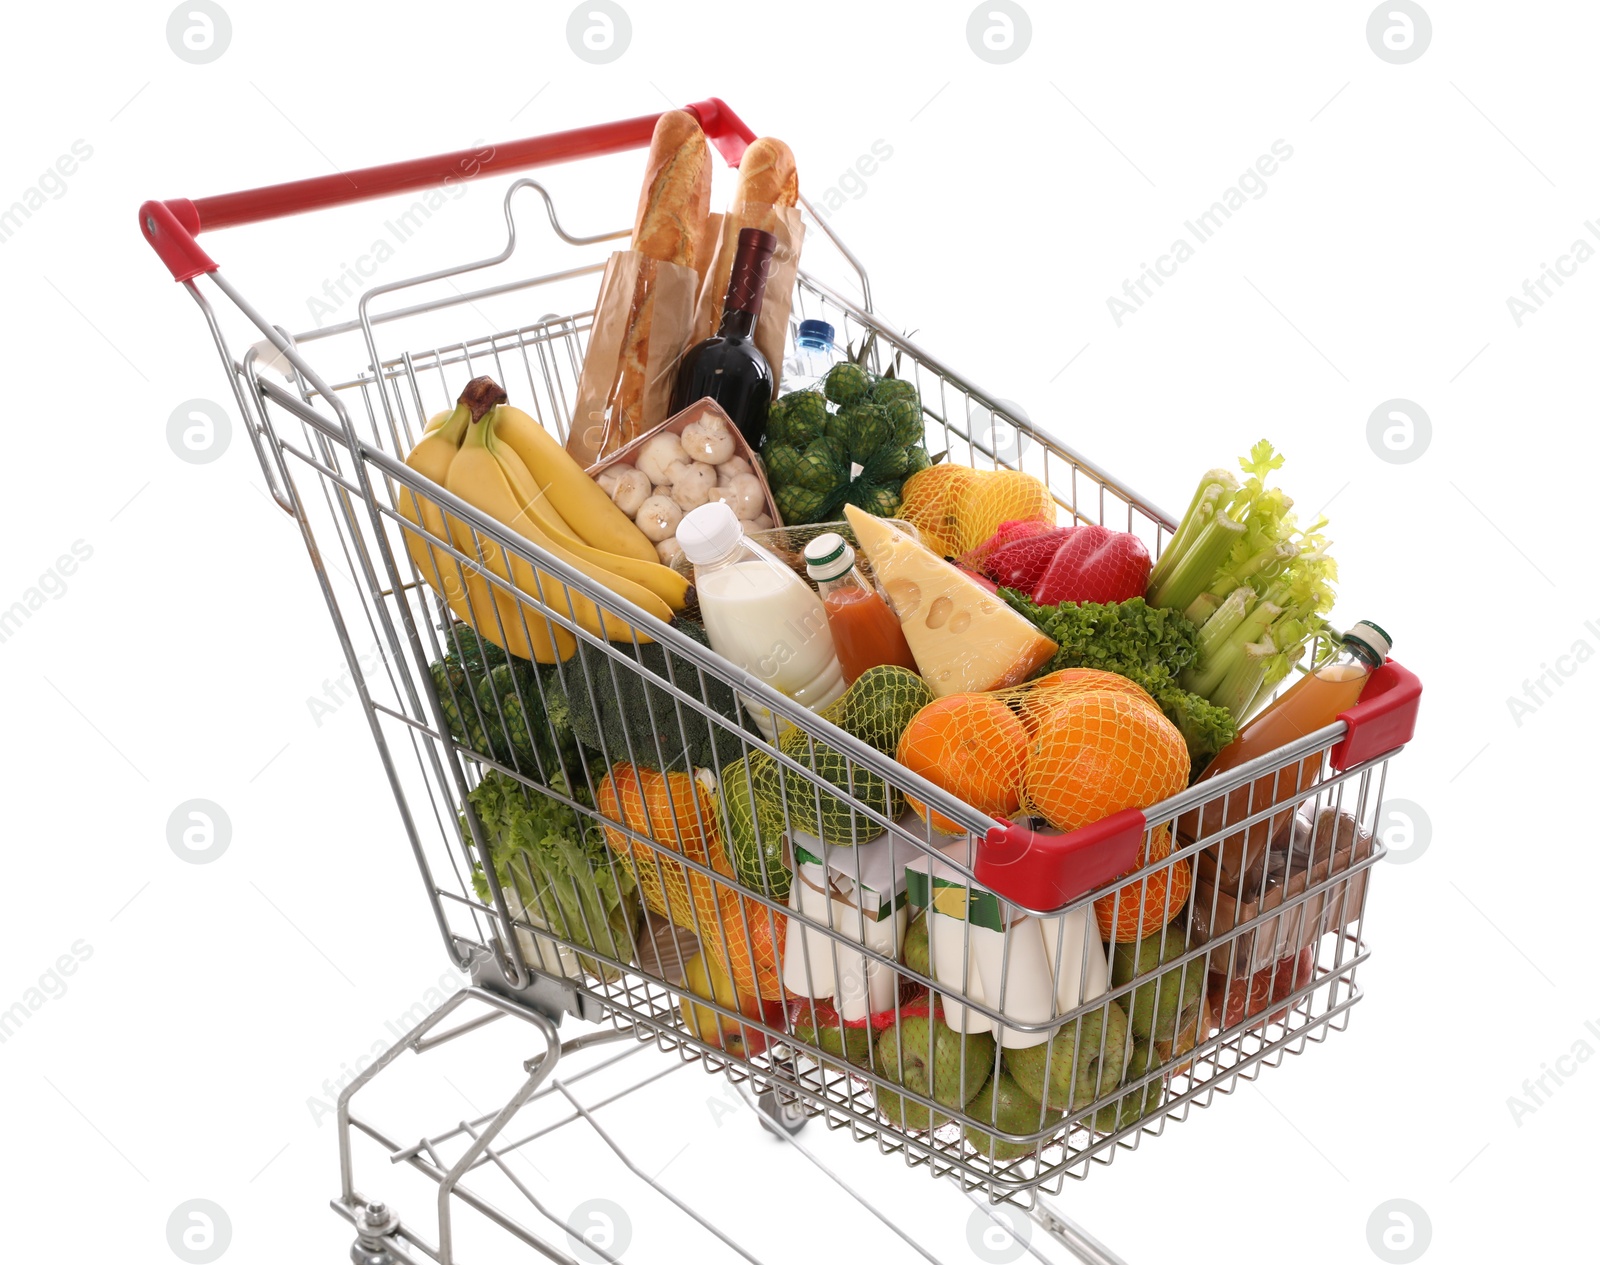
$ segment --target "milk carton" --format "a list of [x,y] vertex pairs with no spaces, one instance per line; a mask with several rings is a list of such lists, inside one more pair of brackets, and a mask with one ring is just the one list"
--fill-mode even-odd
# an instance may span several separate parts
[[971,868],[972,840],[949,843],[935,855],[920,853],[907,865],[907,891],[910,904],[927,909],[931,976],[940,984],[945,1023],[961,1033],[988,1031],[1006,1048],[1021,1048],[1044,1043],[1053,1034],[1050,1026],[1031,1030],[1011,1027],[964,1003],[977,1002],[1020,1024],[1043,1024],[1107,990],[1110,971],[1107,953],[1089,907],[1042,917],[1027,914],[980,884],[968,879],[960,867]]
[[783,982],[788,991],[812,998],[831,998],[845,1022],[857,1021],[894,1006],[899,975],[893,966],[850,949],[846,941],[857,943],[893,962],[903,945],[908,919],[906,903],[906,864],[921,853],[907,840],[890,832],[855,847],[832,845],[796,830],[788,836],[794,872],[790,898],[790,909],[815,923],[832,928],[844,941],[791,917],[787,924]]

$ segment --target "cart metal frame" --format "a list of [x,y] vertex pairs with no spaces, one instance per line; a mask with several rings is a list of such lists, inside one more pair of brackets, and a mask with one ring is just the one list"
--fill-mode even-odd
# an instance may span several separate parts
[[[1280,1062],[1344,1027],[1357,1000],[1367,879],[1385,851],[1380,839],[1288,898],[1201,944],[1193,941],[1198,894],[1182,907],[1185,953],[1031,1026],[1050,1033],[1170,971],[1227,961],[1227,989],[1252,978],[1254,943],[1301,919],[1316,926],[1307,972],[1234,1023],[1200,1032],[1197,1043],[1025,1135],[990,1129],[1028,1149],[1020,1160],[995,1161],[963,1143],[959,1125],[978,1121],[857,1065],[846,1071],[786,1028],[706,1002],[765,1038],[765,1050],[737,1058],[689,1033],[677,1018],[683,961],[621,959],[557,931],[549,910],[531,910],[486,867],[487,901],[471,881],[487,837],[468,794],[491,769],[604,825],[611,841],[650,849],[657,878],[738,890],[740,916],[693,928],[714,953],[754,955],[762,931],[777,945],[785,917],[846,950],[949,996],[957,992],[770,896],[687,854],[678,820],[641,831],[597,811],[596,774],[586,765],[587,788],[558,780],[543,758],[519,770],[454,737],[428,667],[457,644],[448,613],[408,557],[402,538],[401,497],[422,493],[469,527],[471,541],[429,539],[454,564],[515,600],[511,608],[569,629],[587,652],[537,679],[540,698],[493,697],[477,718],[493,731],[514,702],[548,716],[551,689],[595,688],[594,670],[639,674],[671,704],[682,740],[696,727],[736,737],[741,754],[765,753],[806,798],[829,787],[814,771],[707,703],[713,683],[735,688],[849,761],[963,826],[979,851],[1008,829],[906,770],[408,469],[403,461],[433,408],[447,407],[466,379],[488,372],[545,425],[565,439],[602,257],[530,276],[507,275],[519,248],[518,194],[538,195],[558,241],[580,253],[627,236],[626,230],[581,235],[564,228],[545,185],[519,177],[504,192],[505,247],[488,258],[367,289],[353,321],[292,333],[260,314],[194,239],[202,231],[646,145],[658,115],[201,201],[146,202],[140,231],[202,310],[273,500],[298,523],[448,955],[472,980],[343,1090],[338,1105],[341,1190],[332,1206],[351,1221],[368,1265],[455,1260],[453,1218],[467,1208],[555,1261],[572,1259],[552,1240],[472,1191],[470,1176],[533,1139],[503,1140],[519,1111],[535,1096],[559,1091],[610,1146],[608,1134],[554,1070],[593,1044],[629,1038],[747,1086],[777,1136],[800,1148],[792,1132],[810,1116],[954,1183],[983,1207],[1014,1203],[1080,1260],[1107,1265],[1118,1258],[1051,1206],[1046,1197]],[[973,466],[1031,470],[1073,519],[1137,532],[1157,555],[1175,524],[1149,501],[921,348],[875,311],[866,268],[807,204],[808,232],[819,233],[842,280],[823,281],[812,249],[796,285],[793,318],[822,317],[920,388],[930,449]],[[1107,884],[1073,883],[1071,848],[1061,864],[1066,899],[1054,910],[1006,902],[1012,913],[1053,919],[1086,913],[1113,889],[1154,884],[1240,831],[1275,828],[1287,813],[1330,808],[1354,818],[1356,832],[1376,835],[1387,762],[1404,741],[1359,741],[1353,716],[1140,812],[1120,833],[1136,868]],[[509,1016],[528,1024],[541,1041],[519,1090],[493,1113],[413,1144],[400,1141],[353,1111],[353,1098],[407,1050],[422,1054]],[[352,1140],[367,1137],[439,1186],[432,1233],[370,1198],[354,1174]],[[604,642],[584,630],[570,599],[555,589],[522,590],[484,566],[493,546],[534,563],[546,577],[628,621],[632,642]],[[958,1121],[927,1133],[899,1129],[876,1112],[875,1090],[888,1088]],[[754,135],[720,100],[689,106],[730,165]],[[1143,865],[1150,840],[1243,793],[1247,807]],[[843,794],[853,811],[925,853],[951,841]],[[1113,1129],[1096,1128],[1096,1114],[1159,1085],[1157,1106]],[[971,1012],[1017,1030],[1031,1027],[1006,1012],[1004,970],[999,1004],[963,997]],[[740,1257],[757,1260],[681,1199],[650,1182]],[[362,628],[382,651],[382,669],[365,673],[355,647]],[[648,639],[677,656],[663,676],[639,658]],[[630,738],[596,767],[650,759]],[[440,336],[471,313],[492,331],[465,338]],[[567,1014],[598,1027],[563,1044],[556,1027]],[[317,366],[342,355],[353,371],[325,378]],[[225,322],[256,342],[237,356]],[[1283,791],[1279,779],[1309,767],[1315,774]],[[531,1211],[563,1226],[524,1185]],[[479,1012],[447,1027],[463,1006]]]

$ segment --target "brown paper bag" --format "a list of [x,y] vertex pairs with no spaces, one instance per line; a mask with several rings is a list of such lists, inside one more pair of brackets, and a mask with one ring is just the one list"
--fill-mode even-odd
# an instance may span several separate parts
[[585,468],[667,419],[678,362],[693,337],[695,298],[699,277],[693,268],[662,262],[630,250],[613,253],[604,271],[580,381],[566,450]]
[[694,319],[694,332],[690,345],[717,334],[740,231],[751,226],[774,234],[777,239],[754,339],[772,371],[775,397],[779,387],[793,294],[805,229],[799,208],[762,203],[738,203],[722,216],[715,257],[702,283]]
[[1263,883],[1260,872],[1252,882],[1228,890],[1202,877],[1196,884],[1194,927],[1198,940],[1223,940],[1209,957],[1210,970],[1242,976],[1270,968],[1277,961],[1316,944],[1325,933],[1337,932],[1361,917],[1368,873],[1364,868],[1237,937],[1237,947],[1226,937],[1236,926],[1294,900],[1330,877],[1350,870],[1373,854],[1373,838],[1351,815],[1323,808],[1312,822],[1299,815],[1291,827],[1295,841],[1289,873]]

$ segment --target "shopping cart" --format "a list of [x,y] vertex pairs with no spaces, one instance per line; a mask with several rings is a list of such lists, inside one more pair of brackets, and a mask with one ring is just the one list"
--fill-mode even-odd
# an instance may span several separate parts
[[[485,259],[366,289],[354,319],[293,334],[258,312],[195,241],[196,233],[534,167],[616,154],[648,144],[657,115],[213,198],[144,203],[140,231],[203,311],[273,499],[299,525],[451,962],[472,979],[346,1086],[338,1101],[342,1212],[370,1262],[460,1260],[464,1214],[556,1260],[570,1260],[558,1231],[581,1234],[510,1169],[509,1159],[550,1130],[508,1127],[558,1090],[572,1105],[561,1125],[585,1122],[613,1143],[571,1086],[621,1055],[595,1061],[587,1047],[625,1037],[740,1084],[781,1139],[812,1117],[958,1186],[984,1209],[1015,1204],[1086,1262],[1117,1259],[1051,1207],[1045,1198],[1345,1025],[1357,1000],[1367,880],[1385,850],[1377,832],[1388,758],[1410,738],[1420,685],[1393,661],[1378,670],[1358,706],[1325,729],[1177,795],[1066,835],[1042,834],[980,814],[412,471],[404,462],[432,413],[449,407],[467,380],[486,374],[565,440],[606,246],[628,232],[571,233],[544,185],[519,177],[505,190],[505,248]],[[826,832],[805,806],[828,801],[887,837],[935,910],[989,908],[1004,931],[1029,917],[1057,930],[1047,1013],[1023,1013],[1008,994],[1009,938],[997,977],[930,975],[905,964],[905,922],[895,922],[886,948],[869,947],[860,921],[804,912],[774,884],[740,883],[709,840],[736,830],[727,798],[659,777],[632,812],[618,808],[616,767],[659,768],[700,739],[735,758],[765,756],[786,788],[784,833],[790,844]],[[723,1028],[742,1026],[743,1046],[685,1024],[677,1002],[693,943],[757,976],[799,932],[834,984],[892,972],[895,996],[871,1024],[933,1043],[933,1025],[912,1023],[937,1004],[948,1022],[1029,1044],[1068,1031],[1070,1054],[1045,1047],[1071,1091],[1063,1118],[1039,1112],[1023,1129],[953,1100],[937,1072],[920,1092],[896,1066],[848,1056],[853,1029],[839,1010],[759,1007],[700,999]],[[811,240],[793,299],[793,319],[825,318],[871,361],[919,386],[929,450],[974,467],[1024,469],[1043,479],[1071,520],[1136,532],[1157,555],[1175,524],[1148,501],[915,344],[875,310],[866,271],[824,219],[803,203]],[[469,795],[491,771],[603,828],[617,888],[682,892],[675,934],[658,907],[622,940],[490,865],[487,828]],[[503,1106],[411,1143],[355,1112],[353,1102],[407,1050],[421,1054],[474,1039],[506,1016],[532,1027],[539,1049]],[[436,666],[471,638],[420,574],[404,541],[411,493],[427,496],[464,523],[469,540],[429,537],[435,555],[479,587],[474,623],[544,618],[572,633],[582,653],[524,677],[500,676],[465,702],[441,687]],[[1193,882],[1157,962],[1113,982],[1069,941],[1128,907],[1113,893],[1156,893],[1248,838],[1280,859],[1228,884]],[[654,727],[601,739],[576,765],[551,757],[566,737],[551,717],[626,683],[650,697]],[[353,1170],[356,1141],[369,1141],[436,1187],[436,1217],[398,1217]],[[819,743],[845,764],[850,788],[876,778],[962,827],[955,840],[817,773]],[[517,208],[537,194],[569,259],[551,272],[519,273]],[[1113,1006],[1127,1015],[1168,985],[1181,985],[1185,1030],[1114,1036]],[[754,134],[719,99],[689,105],[723,159],[734,166]],[[717,700],[735,690],[803,733],[804,759],[769,742]],[[589,599],[634,629],[629,641],[601,641],[579,621],[573,600]],[[757,1257],[612,1147],[623,1164],[742,1258]],[[497,548],[536,563],[543,578],[522,590],[483,563]],[[998,1046],[977,1040],[985,1065],[962,1043],[959,1097],[990,1076]],[[978,923],[956,916],[961,959],[978,960]],[[520,1203],[510,1212],[479,1188],[494,1173]],[[866,882],[847,854],[829,873],[845,884]],[[569,1014],[593,1027],[562,1043],[556,1025]],[[381,666],[364,671],[357,644],[379,646]],[[515,755],[534,717],[533,758]],[[460,336],[467,318],[493,332]]]

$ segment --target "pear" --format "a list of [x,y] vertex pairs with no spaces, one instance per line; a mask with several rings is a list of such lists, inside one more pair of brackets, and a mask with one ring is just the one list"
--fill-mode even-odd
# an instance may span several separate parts
[[[1130,1031],[1137,1044],[1149,1041],[1153,1034],[1159,1062],[1193,1048],[1196,1042],[1206,967],[1205,958],[1195,958],[1180,968],[1175,968],[1140,986],[1120,1000],[1126,1005]],[[1138,941],[1117,943],[1112,950],[1111,985],[1117,987],[1185,954],[1188,945],[1180,920]]]
[[909,925],[903,940],[902,960],[907,967],[927,978],[932,978],[929,942],[928,914],[924,910]]
[[[801,1008],[792,1025],[792,1033],[802,1042],[815,1046],[857,1067],[870,1069],[873,1062],[873,1032],[865,1025],[854,1026],[842,1024],[838,1012],[831,1004],[815,1001]],[[833,1070],[845,1070],[840,1064],[821,1059],[822,1065]]]
[[1089,1012],[1064,1025],[1050,1041],[1030,1047],[1005,1050],[1005,1066],[1019,1086],[1036,1100],[1053,1109],[1069,1112],[1081,1108],[1115,1088],[1122,1081],[1128,1053],[1128,1021],[1119,1004],[1107,1003],[1102,1009]]
[[[1002,1069],[996,1072],[963,1111],[965,1115],[975,1120],[987,1122],[1003,1133],[1028,1134],[1058,1122],[1063,1112],[1042,1107],[1041,1103],[1023,1090],[1007,1072]],[[1012,1160],[1035,1153],[1035,1144],[1011,1141],[969,1122],[963,1129],[964,1139],[980,1154],[996,1161]]]
[[[988,1031],[962,1036],[939,1019],[925,1016],[902,1016],[897,1027],[888,1027],[879,1038],[876,1047],[877,1070],[888,1079],[951,1108],[961,1109],[975,1097],[994,1069],[995,1041]],[[880,1086],[876,1094],[879,1110],[899,1127],[916,1130],[934,1130],[952,1119]]]
[[[1100,1109],[1095,1115],[1094,1126],[1099,1132],[1110,1133],[1156,1114],[1164,1101],[1165,1093],[1165,1077],[1155,1080],[1141,1089],[1135,1089],[1116,1102]],[[1148,1044],[1136,1042],[1123,1081],[1133,1081],[1145,1074],[1151,1066],[1164,1061]]]

